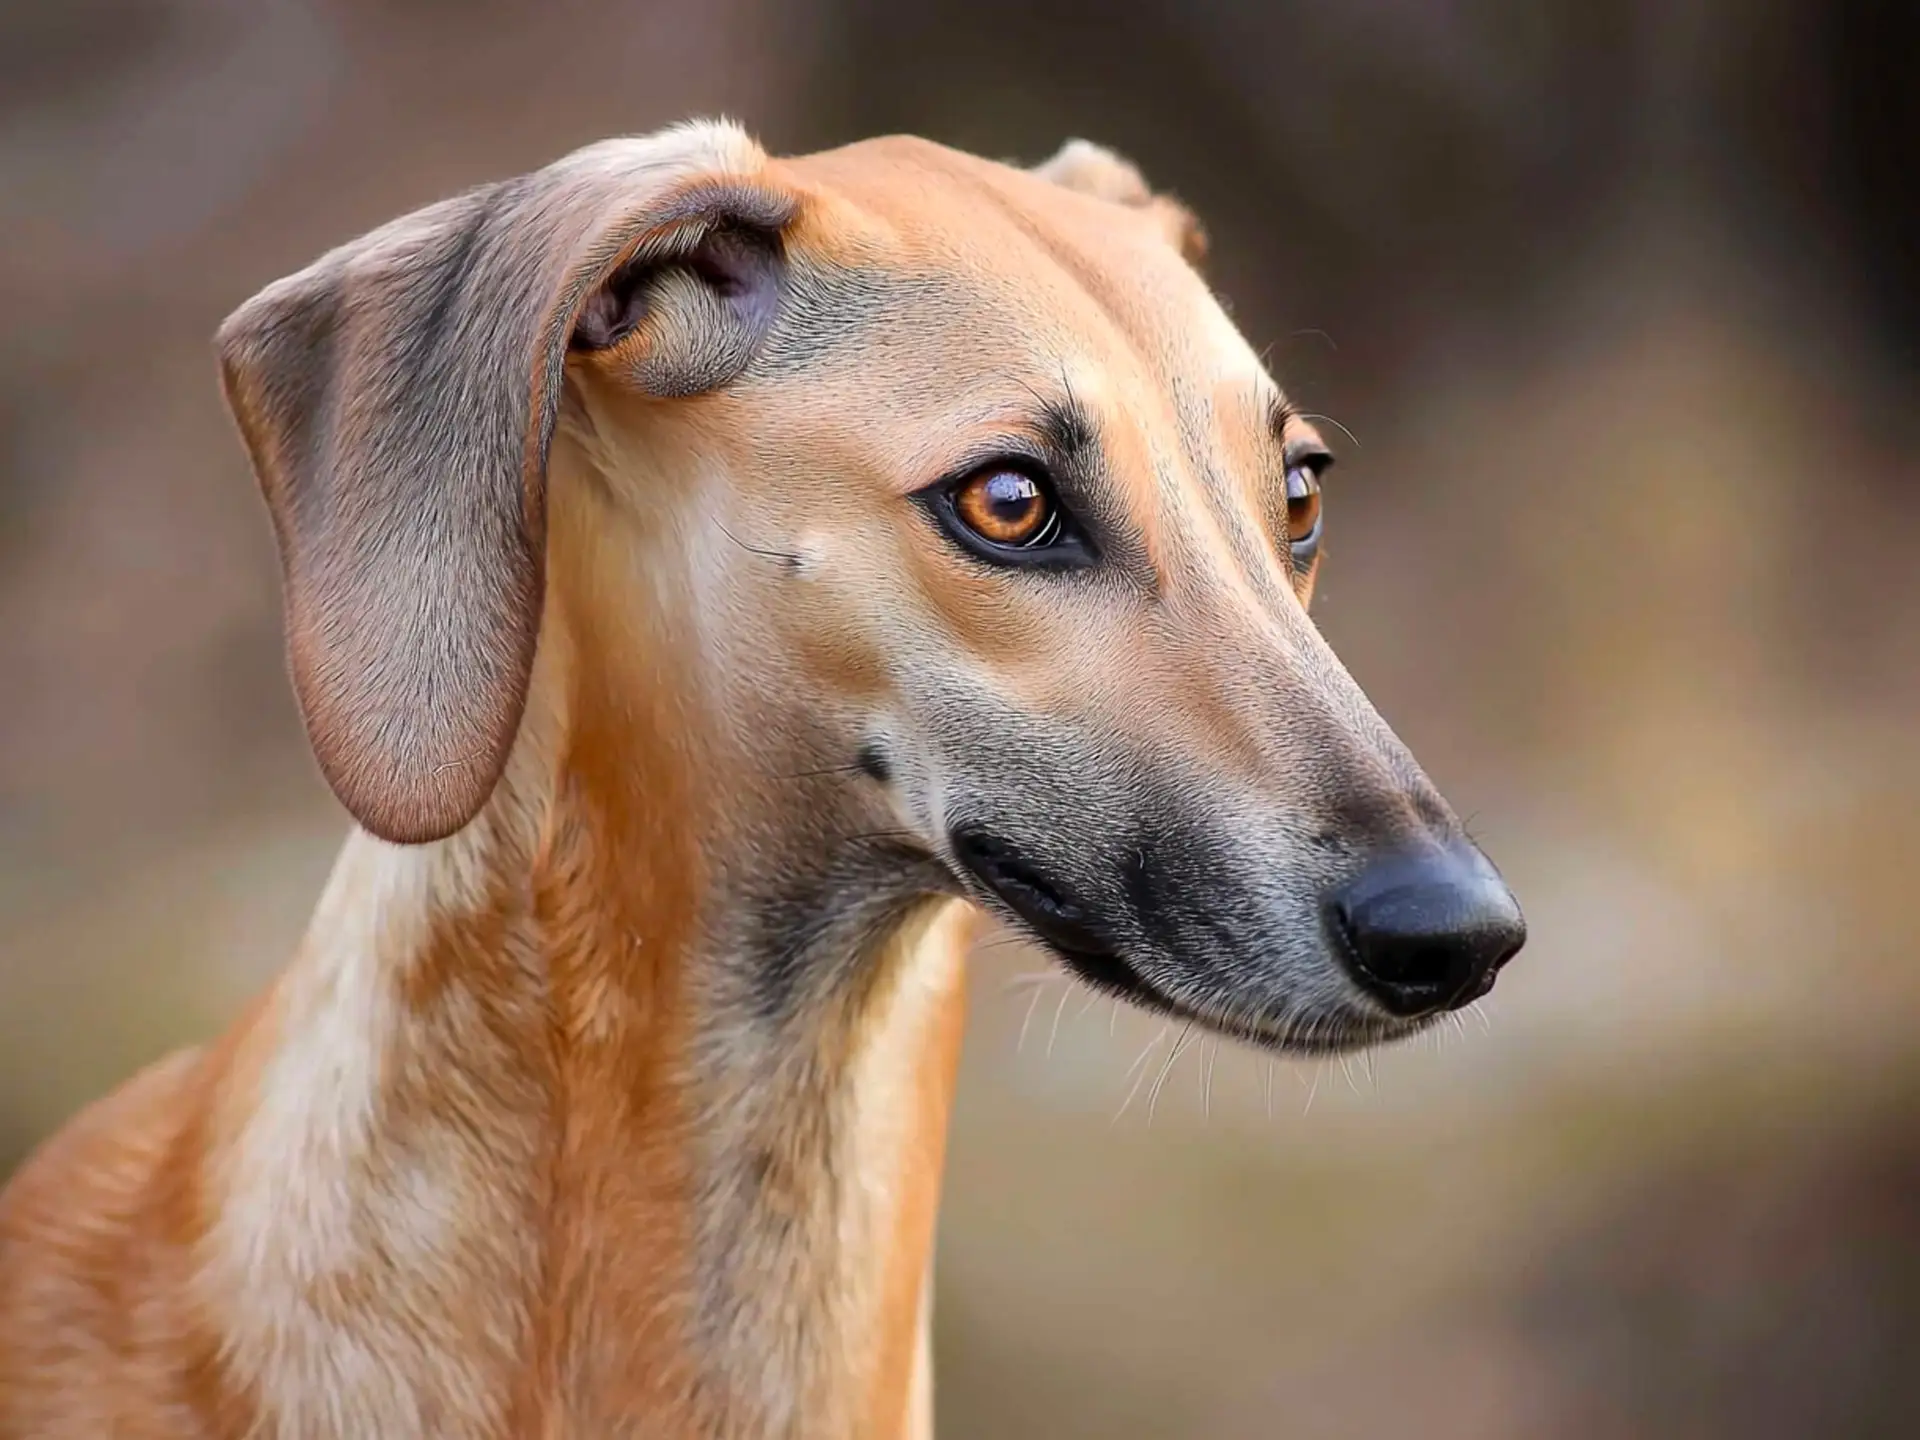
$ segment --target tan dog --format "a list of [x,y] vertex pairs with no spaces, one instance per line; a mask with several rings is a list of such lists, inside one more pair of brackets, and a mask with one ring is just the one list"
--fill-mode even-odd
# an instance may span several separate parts
[[5,1437],[902,1436],[929,1432],[928,1271],[973,902],[1024,926],[1095,986],[1273,1048],[1324,1051],[1391,1039],[1484,992],[1524,935],[1512,897],[1307,620],[1325,455],[1187,262],[1198,231],[1121,160],[1082,143],[1027,173],[905,138],[773,161],[735,128],[704,123],[604,145],[394,222],[254,297],[220,333],[226,389],[270,506],[284,562],[292,671],[320,766],[357,821],[293,967],[220,1043],[164,1061],[85,1113],[24,1168],[0,1203],[0,1434]]

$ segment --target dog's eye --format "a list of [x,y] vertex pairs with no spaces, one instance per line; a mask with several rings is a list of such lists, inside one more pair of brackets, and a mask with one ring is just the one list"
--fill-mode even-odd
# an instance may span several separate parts
[[1061,527],[1061,511],[1045,485],[1033,476],[1011,468],[991,467],[960,481],[950,494],[955,516],[977,537],[996,547],[1026,550],[1046,547],[1058,537]]
[[1303,571],[1312,564],[1319,547],[1323,525],[1320,477],[1333,458],[1324,451],[1290,457],[1285,478],[1288,538],[1292,561],[1296,571]]
[[951,541],[977,560],[999,567],[1017,567],[1056,572],[1082,570],[1097,562],[1098,549],[1062,499],[1044,469],[1031,460],[1004,458],[975,466],[916,492],[914,497]]
[[1286,476],[1286,491],[1288,514],[1288,532],[1290,544],[1296,548],[1311,542],[1317,534],[1321,521],[1321,492],[1317,476],[1305,464],[1290,467]]

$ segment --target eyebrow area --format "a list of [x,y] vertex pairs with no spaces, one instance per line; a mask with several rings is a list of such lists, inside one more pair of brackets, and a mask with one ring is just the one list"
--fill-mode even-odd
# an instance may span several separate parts
[[1282,396],[1276,394],[1269,397],[1266,403],[1267,435],[1277,449],[1284,466],[1288,469],[1304,466],[1311,469],[1317,477],[1333,465],[1336,456],[1316,435],[1295,433],[1290,436],[1288,432],[1298,422],[1304,422],[1305,417]]

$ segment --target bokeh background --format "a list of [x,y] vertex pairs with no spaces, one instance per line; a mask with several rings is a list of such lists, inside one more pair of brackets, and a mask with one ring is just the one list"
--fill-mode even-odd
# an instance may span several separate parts
[[221,1027],[289,954],[344,827],[307,757],[282,670],[276,572],[264,513],[218,401],[208,337],[257,286],[399,212],[602,136],[723,111],[787,152],[899,129],[1030,162],[1076,133],[1119,147],[1204,216],[1214,243],[1210,274],[1283,382],[1341,443],[1320,619],[1339,651],[1514,881],[1534,927],[1528,952],[1461,1032],[1360,1063],[1279,1065],[1174,1037],[1036,972],[1039,958],[1002,946],[981,954],[937,1271],[942,1434],[957,1437],[1858,1437],[1920,1434],[1920,723],[1920,6],[1807,0],[922,0],[543,0],[7,0],[0,21],[0,1174],[73,1109],[155,1055]]

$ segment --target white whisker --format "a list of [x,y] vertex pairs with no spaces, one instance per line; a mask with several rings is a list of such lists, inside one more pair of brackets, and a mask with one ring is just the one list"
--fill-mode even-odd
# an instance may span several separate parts
[[1110,1124],[1117,1124],[1127,1111],[1144,1081],[1147,1071],[1144,1064],[1165,1038],[1168,1028],[1164,1026],[1147,1044],[1126,1072],[1135,1078],[1120,1108],[1111,1119]]
[[1066,1004],[1072,993],[1072,988],[1070,983],[1063,986],[1060,999],[1050,1029],[1045,1055],[1049,1059],[1053,1052]]
[[1148,1118],[1150,1127],[1157,1111],[1157,1099],[1173,1067],[1184,1051],[1192,1036],[1192,1022],[1187,1022],[1167,1058],[1149,1093]]
[[1038,1001],[1043,991],[1043,987],[1034,986],[1032,996],[1020,1029],[1016,1047],[1016,1055],[1024,1052],[1024,1046]]

